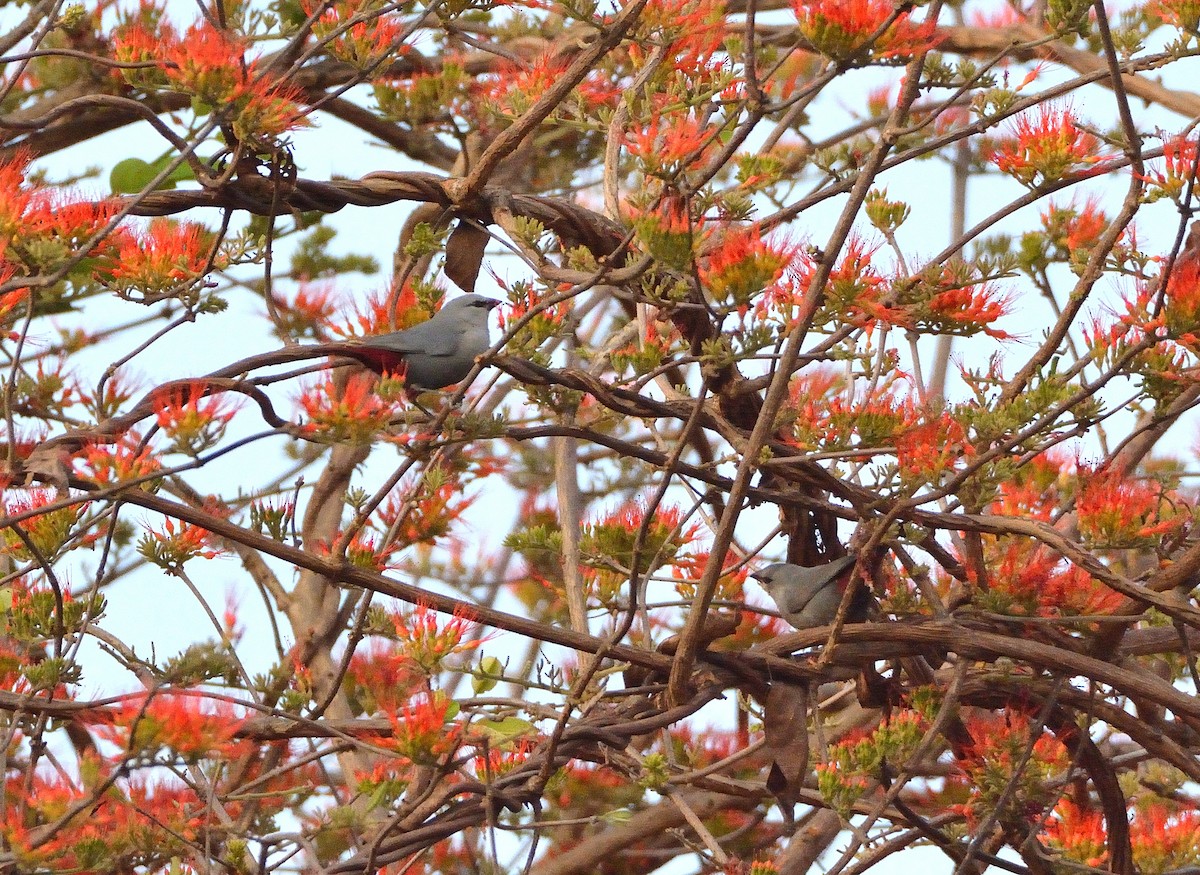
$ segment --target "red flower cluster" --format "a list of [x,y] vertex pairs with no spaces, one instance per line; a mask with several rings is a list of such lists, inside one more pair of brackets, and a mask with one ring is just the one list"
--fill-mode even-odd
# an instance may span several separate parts
[[930,20],[918,24],[912,23],[908,12],[897,13],[893,0],[840,0],[834,3],[823,0],[791,0],[800,33],[818,52],[835,59],[850,60],[861,54],[861,60],[903,58],[936,45],[934,21]]
[[256,70],[257,60],[246,58],[247,41],[233,30],[221,29],[206,18],[193,24],[182,34],[154,8],[142,9],[141,19],[120,28],[114,40],[113,51],[116,59],[125,63],[152,62],[156,65],[149,74],[144,67],[124,70],[123,74],[128,83],[150,90],[169,88],[194,96],[200,107],[220,114],[239,139],[276,138],[288,131],[309,124],[297,103],[301,95],[294,87],[271,81]]

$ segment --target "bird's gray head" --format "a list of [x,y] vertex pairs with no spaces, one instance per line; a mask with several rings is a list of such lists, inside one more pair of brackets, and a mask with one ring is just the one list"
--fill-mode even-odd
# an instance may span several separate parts
[[786,569],[797,567],[784,563],[773,563],[762,568],[750,574],[750,577],[765,586],[783,577]]
[[481,313],[485,314],[495,307],[500,305],[501,301],[476,294],[466,294],[450,300],[442,307],[441,313],[453,313],[460,310],[466,313]]

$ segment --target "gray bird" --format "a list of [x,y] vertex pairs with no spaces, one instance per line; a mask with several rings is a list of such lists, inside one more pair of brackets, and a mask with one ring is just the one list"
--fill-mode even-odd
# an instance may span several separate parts
[[406,386],[411,389],[440,389],[459,383],[470,373],[477,357],[487,351],[491,345],[488,326],[489,313],[500,301],[475,294],[468,294],[450,300],[430,320],[408,329],[369,337],[358,343],[340,345],[339,353],[354,358],[375,372],[403,372]]
[[[856,557],[850,555],[816,567],[805,567],[788,563],[771,564],[750,575],[761,584],[774,601],[781,615],[796,629],[802,630],[831,624],[835,618]],[[873,600],[866,586],[859,586],[849,608],[846,623],[865,622]]]

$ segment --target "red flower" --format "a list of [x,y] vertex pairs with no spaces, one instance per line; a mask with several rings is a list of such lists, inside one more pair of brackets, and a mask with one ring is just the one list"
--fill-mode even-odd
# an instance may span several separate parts
[[[77,524],[82,518],[89,503],[82,503],[57,508],[26,517],[20,524],[22,530],[41,558],[52,561],[74,541],[81,544],[95,540],[95,534],[85,539]],[[10,516],[27,513],[57,503],[58,495],[52,489],[24,489],[6,491],[3,503],[5,515]],[[36,558],[29,546],[11,526],[0,529],[0,555],[8,555],[26,563]]]
[[159,470],[161,466],[148,445],[144,445],[137,433],[129,432],[114,444],[91,444],[83,449],[84,463],[81,475],[92,479],[98,483],[109,485],[143,478]]
[[1063,798],[1055,808],[1054,817],[1046,822],[1043,832],[1044,840],[1051,846],[1060,850],[1071,859],[1089,867],[1100,868],[1107,860],[1107,834],[1102,813],[1097,809],[1079,807],[1068,798]]
[[676,75],[690,77],[693,88],[701,83],[697,81],[709,82],[725,65],[713,57],[721,50],[725,35],[726,7],[724,0],[649,0],[637,22],[637,34],[629,48],[631,58],[640,66],[646,55],[645,45],[669,45],[668,63]]
[[405,487],[401,493],[390,495],[386,505],[379,511],[377,524],[380,529],[392,534],[393,541],[389,548],[396,550],[415,544],[431,544],[449,534],[452,525],[470,506],[475,499],[464,494],[464,484],[458,475],[439,468],[434,475],[422,479],[414,486]]
[[759,228],[752,226],[747,228],[738,228],[713,236],[711,249],[700,270],[700,277],[714,301],[745,309],[754,297],[765,291],[769,297],[776,298],[786,293],[773,291],[781,286],[787,288],[793,284],[780,282],[788,270],[794,266],[801,253],[799,244],[781,240],[763,241]]
[[114,54],[121,61],[157,61],[162,72],[149,74],[141,70],[126,71],[127,81],[145,88],[168,86],[195,97],[201,106],[224,113],[237,137],[248,138],[261,136],[275,137],[292,128],[308,124],[296,104],[301,92],[290,86],[271,82],[256,74],[256,60],[246,58],[246,40],[234,31],[217,27],[205,19],[190,26],[182,36],[166,21],[156,21],[153,26],[141,22],[125,27],[114,40]]
[[1103,469],[1093,472],[1082,469],[1080,473],[1081,488],[1077,503],[1080,533],[1087,541],[1096,546],[1115,549],[1154,546],[1163,534],[1178,529],[1182,521],[1171,514],[1170,505],[1162,490],[1148,481],[1122,478],[1115,470]]
[[458,743],[461,728],[451,722],[458,711],[458,704],[444,694],[439,692],[430,694],[420,694],[397,710],[386,714],[393,727],[393,738],[388,745],[400,754],[418,763],[429,763],[454,749]]
[[980,595],[981,602],[986,609],[999,613],[1044,617],[1067,616],[1090,616],[1110,614],[1121,604],[1121,595],[1098,581],[1078,566],[1063,562],[1059,556],[1046,548],[1023,541],[1004,540],[999,547],[990,547],[988,555],[990,573],[988,593]]
[[1200,343],[1196,335],[1200,330],[1200,222],[1195,222],[1183,247],[1174,263],[1165,288],[1165,306],[1163,312],[1164,321],[1173,336],[1178,337],[1182,342],[1193,346]]
[[938,418],[909,428],[900,435],[897,441],[897,458],[902,475],[935,482],[943,475],[954,470],[965,458],[975,454],[974,448],[968,440],[963,426],[948,413],[943,413]]
[[481,103],[493,112],[507,118],[515,118],[527,110],[552,86],[558,81],[567,70],[568,62],[564,56],[550,52],[545,52],[527,64],[504,64],[495,77],[483,84],[479,96]]
[[406,29],[397,12],[373,12],[370,4],[355,0],[339,0],[331,5],[305,0],[300,4],[308,16],[320,7],[323,11],[313,25],[313,35],[322,42],[331,55],[360,69],[365,69],[379,63],[389,55],[407,49],[400,44]]
[[[1195,140],[1190,140],[1182,136],[1178,136],[1163,142],[1163,169],[1159,171],[1151,171],[1140,177],[1161,191],[1161,195],[1175,199],[1180,198],[1194,178],[1196,163],[1196,155],[1197,145]],[[1200,15],[1200,3],[1196,3],[1198,13]]]
[[936,45],[934,34],[935,21],[928,20],[918,25],[911,22],[907,11],[896,15],[896,5],[890,0],[791,0],[800,33],[819,52],[835,59],[851,60],[866,48],[867,40],[890,20],[892,21],[869,48],[870,56],[876,58],[892,58],[908,56]]
[[709,124],[701,124],[694,116],[664,115],[658,114],[640,128],[630,128],[625,134],[626,146],[631,155],[639,159],[644,173],[668,179],[673,178],[685,170],[701,166],[717,139],[719,129]]
[[[1044,731],[1032,738],[1033,715],[1007,707],[1002,713],[995,713],[977,710],[964,717],[964,723],[974,742],[964,750],[959,766],[967,775],[970,787],[970,799],[963,808],[970,824],[976,824],[980,814],[993,811],[1004,796],[1010,809],[1001,815],[1035,822],[1058,794],[1050,780],[1067,770],[1071,762],[1071,755],[1061,741]],[[1015,785],[1015,792],[1008,793],[1010,783]]]
[[306,434],[333,442],[369,443],[388,426],[395,412],[396,404],[384,401],[374,390],[375,375],[361,373],[350,376],[342,389],[329,377],[304,392],[298,400],[307,417],[301,428]]
[[[34,196],[34,190],[25,185],[25,171],[31,159],[30,153],[24,150],[19,150],[11,158],[0,162],[0,244],[6,243],[11,236],[21,232],[25,213]],[[4,254],[0,248],[0,257]]]
[[194,456],[218,442],[224,432],[225,426],[234,416],[232,406],[225,398],[208,393],[209,385],[200,379],[183,384],[175,383],[155,391],[152,396],[154,403],[160,406],[156,414],[158,423],[173,440],[171,450]]
[[[871,248],[860,238],[852,236],[848,241],[837,264],[829,275],[825,293],[825,304],[831,312],[857,325],[867,325],[877,320],[893,324],[906,325],[907,318],[903,310],[883,305],[881,298],[891,285],[871,263],[877,248]],[[806,291],[818,266],[810,258],[804,262],[798,286]]]
[[1163,872],[1193,868],[1200,863],[1200,812],[1189,809],[1174,812],[1163,802],[1148,805],[1137,813],[1130,825],[1130,836],[1135,866],[1141,872]]
[[446,658],[454,654],[472,651],[482,643],[482,638],[466,638],[468,630],[472,628],[474,621],[464,613],[457,612],[443,624],[438,613],[426,605],[419,605],[411,613],[391,613],[390,617],[397,637],[401,643],[405,654],[430,675],[436,672]]
[[138,552],[147,560],[169,572],[178,572],[186,562],[195,558],[211,559],[221,555],[224,551],[220,548],[214,547],[211,532],[196,525],[168,518],[164,523],[162,529],[157,531],[148,527],[147,532],[138,543]]
[[164,748],[190,759],[197,759],[217,751],[231,755],[227,746],[244,722],[244,717],[226,703],[210,701],[200,696],[182,694],[159,693],[140,695],[128,700],[112,713],[112,727],[106,733],[112,741],[139,752],[152,754]]
[[1011,175],[1023,184],[1032,188],[1086,171],[1090,173],[1099,172],[1098,164],[1106,159],[1099,155],[1100,143],[1097,137],[1079,128],[1072,109],[1042,104],[1034,111],[1020,115],[1015,124],[1015,134],[992,152],[991,159],[1000,170]]
[[393,712],[406,702],[413,691],[421,688],[426,681],[420,668],[410,656],[389,642],[378,642],[368,646],[360,646],[351,659],[347,672],[347,695],[362,713]]
[[1156,16],[1164,22],[1194,34],[1200,32],[1200,3],[1195,0],[1151,0],[1144,9],[1144,13],[1149,16]]
[[215,237],[199,224],[187,222],[183,223],[157,217],[142,232],[128,232],[120,236],[108,270],[109,284],[118,292],[127,295],[134,290],[147,298],[155,293],[174,292],[202,277],[209,268]]
[[302,281],[294,297],[290,300],[277,296],[273,298],[274,309],[277,319],[275,330],[280,339],[291,340],[300,337],[321,338],[332,326],[332,317],[336,311],[335,288],[331,282],[320,282]]

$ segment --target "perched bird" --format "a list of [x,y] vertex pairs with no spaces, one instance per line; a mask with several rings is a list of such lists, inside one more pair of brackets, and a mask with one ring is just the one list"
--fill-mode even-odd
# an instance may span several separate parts
[[[774,601],[782,617],[797,629],[802,630],[830,624],[834,621],[853,567],[857,557],[850,555],[816,567],[805,567],[788,563],[771,564],[750,575],[761,584]],[[849,623],[865,622],[872,604],[872,596],[865,586],[860,585],[849,607],[846,619]]]
[[477,357],[487,351],[490,346],[488,323],[489,313],[500,301],[475,294],[468,294],[450,300],[429,320],[408,329],[369,337],[357,343],[340,344],[338,353],[354,358],[375,372],[403,372],[406,387],[415,390],[444,388],[459,383],[470,373]]

